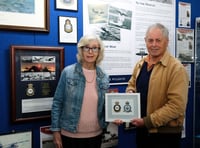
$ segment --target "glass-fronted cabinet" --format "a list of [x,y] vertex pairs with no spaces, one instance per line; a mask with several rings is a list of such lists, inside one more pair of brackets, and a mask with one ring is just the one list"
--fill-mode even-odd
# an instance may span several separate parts
[[195,105],[194,112],[195,119],[194,132],[194,138],[195,148],[200,148],[200,17],[198,17],[196,18],[195,27],[195,58],[195,100],[194,107]]

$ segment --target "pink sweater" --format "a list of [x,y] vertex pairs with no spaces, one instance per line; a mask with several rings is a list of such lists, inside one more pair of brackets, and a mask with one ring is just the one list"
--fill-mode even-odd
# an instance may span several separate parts
[[84,138],[93,137],[99,135],[102,131],[102,130],[99,125],[97,116],[97,112],[98,98],[96,87],[96,71],[94,70],[88,70],[83,68],[83,72],[86,78],[86,83],[85,90],[83,98],[83,102],[80,116],[79,123],[77,129],[77,133],[72,133],[62,129],[61,131],[62,135],[75,138]]

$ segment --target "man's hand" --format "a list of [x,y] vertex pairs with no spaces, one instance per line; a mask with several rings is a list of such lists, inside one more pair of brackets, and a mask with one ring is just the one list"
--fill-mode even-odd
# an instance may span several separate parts
[[144,125],[144,120],[141,118],[137,118],[132,120],[131,121],[131,122],[134,126],[139,127],[143,127]]

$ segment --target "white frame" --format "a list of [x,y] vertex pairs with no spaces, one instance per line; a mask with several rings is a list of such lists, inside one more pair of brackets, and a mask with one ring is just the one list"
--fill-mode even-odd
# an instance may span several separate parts
[[56,0],[56,9],[60,9],[67,10],[77,11],[78,9],[78,0]]
[[[124,122],[129,122],[133,119],[135,118],[139,118],[141,117],[140,108],[140,93],[106,93],[105,96],[105,117],[107,122],[112,122],[115,120],[119,119],[123,121]],[[115,105],[119,105],[115,103],[118,102],[120,106],[120,107]],[[129,104],[126,104],[127,103]]]
[[[77,34],[78,36],[77,29],[77,18],[75,17],[59,16],[59,42],[62,43],[77,43]],[[70,32],[65,32],[64,26],[67,19],[70,20],[70,23],[72,27],[72,31]]]

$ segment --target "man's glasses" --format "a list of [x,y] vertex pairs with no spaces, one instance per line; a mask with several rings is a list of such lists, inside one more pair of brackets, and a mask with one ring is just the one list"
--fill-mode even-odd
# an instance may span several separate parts
[[85,46],[81,49],[83,49],[83,51],[87,52],[91,50],[93,52],[97,52],[101,49],[98,47],[90,47],[92,48]]

